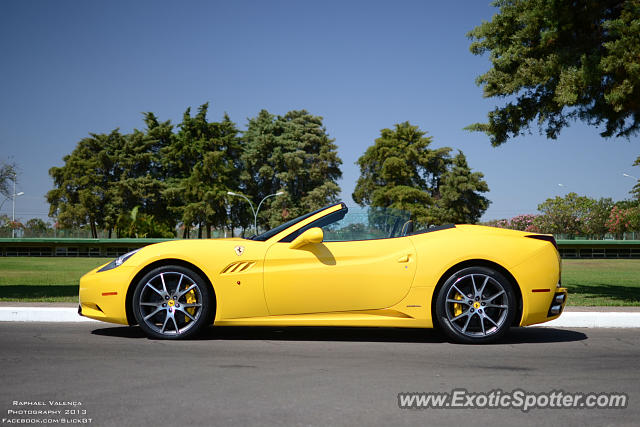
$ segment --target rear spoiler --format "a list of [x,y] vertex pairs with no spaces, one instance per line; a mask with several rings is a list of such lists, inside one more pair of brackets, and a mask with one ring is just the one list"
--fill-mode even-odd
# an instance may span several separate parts
[[533,234],[531,235],[527,235],[524,237],[547,241],[551,243],[552,243],[556,250],[558,250],[557,242],[553,236],[554,235],[537,234]]

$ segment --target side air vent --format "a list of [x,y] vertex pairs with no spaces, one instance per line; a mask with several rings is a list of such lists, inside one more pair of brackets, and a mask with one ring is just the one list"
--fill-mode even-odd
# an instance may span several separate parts
[[238,273],[247,271],[253,267],[257,263],[254,261],[239,261],[230,264],[221,271],[221,274]]

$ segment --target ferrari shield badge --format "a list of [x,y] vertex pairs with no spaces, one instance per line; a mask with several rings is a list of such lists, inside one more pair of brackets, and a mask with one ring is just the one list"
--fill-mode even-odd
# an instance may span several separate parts
[[241,256],[243,253],[245,248],[242,246],[237,246],[234,248],[236,255]]

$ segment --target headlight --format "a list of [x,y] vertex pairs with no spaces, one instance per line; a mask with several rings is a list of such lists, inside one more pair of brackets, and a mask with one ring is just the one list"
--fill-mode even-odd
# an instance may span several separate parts
[[122,264],[133,255],[141,249],[142,248],[140,248],[133,251],[127,253],[117,258],[111,262],[100,269],[99,268],[98,272],[101,272],[113,269],[121,265]]

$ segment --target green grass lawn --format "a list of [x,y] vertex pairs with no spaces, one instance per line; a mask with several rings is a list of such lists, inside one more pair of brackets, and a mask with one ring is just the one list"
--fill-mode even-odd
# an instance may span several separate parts
[[82,258],[62,257],[58,258],[20,257],[1,257],[0,262],[0,301],[78,302],[78,287],[80,277],[97,266],[107,263],[111,259],[99,258]]
[[[22,301],[73,302],[77,301],[79,278],[88,271],[110,260],[102,258],[73,258],[1,257],[0,262],[0,301]],[[640,260],[563,260],[563,284],[570,290],[568,305],[605,306],[640,306]]]
[[623,259],[599,260],[577,259],[575,260],[563,260],[562,284],[569,289],[568,305],[593,306],[640,306],[640,259]]

